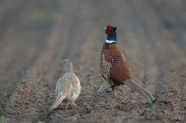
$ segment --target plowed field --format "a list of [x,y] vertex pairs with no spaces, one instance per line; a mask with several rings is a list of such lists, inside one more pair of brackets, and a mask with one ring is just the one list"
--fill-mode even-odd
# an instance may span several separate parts
[[[12,123],[42,122],[53,123],[61,122],[90,123],[142,123],[146,122],[151,123],[180,123],[186,121],[186,0],[88,0],[75,1],[70,0],[1,0],[0,3],[0,120]],[[108,24],[117,26],[118,46],[125,54],[127,64],[130,68],[133,79],[143,87],[154,95],[157,100],[151,107],[144,98],[123,86],[116,88],[116,96],[113,100],[112,94],[110,89],[101,90],[100,87],[105,84],[99,73],[99,55],[106,36],[102,28]],[[58,109],[49,114],[48,110],[55,99],[54,91],[57,80],[63,75],[63,68],[60,61],[67,58],[73,62],[75,74],[79,77],[82,87],[81,93],[75,104],[79,106],[75,109]]]

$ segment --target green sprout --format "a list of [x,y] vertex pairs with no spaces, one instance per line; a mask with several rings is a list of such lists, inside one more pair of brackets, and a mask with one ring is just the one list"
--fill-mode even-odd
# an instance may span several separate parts
[[151,113],[155,114],[155,111],[157,111],[153,108],[146,108],[145,110]]
[[23,85],[21,83],[17,82],[16,85],[16,86],[19,90],[23,91]]
[[40,88],[36,85],[33,87],[34,94],[35,93],[38,95],[43,95],[43,94]]
[[0,115],[0,123],[7,123],[7,121],[5,117],[6,116]]
[[32,19],[37,20],[43,18],[45,15],[46,14],[42,11],[38,9],[35,9],[32,14]]

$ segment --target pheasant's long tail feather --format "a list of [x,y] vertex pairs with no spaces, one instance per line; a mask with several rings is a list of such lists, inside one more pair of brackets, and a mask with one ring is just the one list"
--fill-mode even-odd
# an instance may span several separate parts
[[50,108],[50,110],[52,110],[58,107],[63,100],[64,98],[63,94],[59,95],[53,104]]
[[149,103],[153,103],[155,100],[155,98],[148,92],[139,85],[133,80],[131,79],[132,80],[128,80],[124,81],[124,84],[131,88],[132,90],[138,93],[143,96],[147,99]]

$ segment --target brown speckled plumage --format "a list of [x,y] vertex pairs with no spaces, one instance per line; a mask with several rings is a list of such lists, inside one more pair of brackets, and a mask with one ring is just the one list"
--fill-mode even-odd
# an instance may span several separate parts
[[71,61],[67,59],[66,58],[63,62],[63,66],[64,66],[65,73],[57,82],[55,91],[56,95],[56,99],[52,106],[51,106],[50,110],[52,110],[56,108],[61,104],[63,103],[63,100],[66,101],[64,102],[67,107],[69,104],[75,106],[76,104],[74,102],[78,97],[80,93],[81,89],[80,81],[79,80],[77,76],[73,73],[73,69]]

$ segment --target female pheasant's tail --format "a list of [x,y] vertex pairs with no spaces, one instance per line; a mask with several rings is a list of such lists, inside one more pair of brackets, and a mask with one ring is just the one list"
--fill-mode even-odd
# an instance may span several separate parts
[[131,79],[132,80],[128,80],[124,81],[124,84],[131,88],[132,90],[138,93],[143,96],[147,99],[149,103],[153,103],[155,100],[155,99],[151,94],[141,87],[140,88],[140,84],[139,86],[135,81]]
[[63,94],[59,95],[53,104],[50,108],[50,110],[52,110],[58,107],[63,100],[64,98]]

